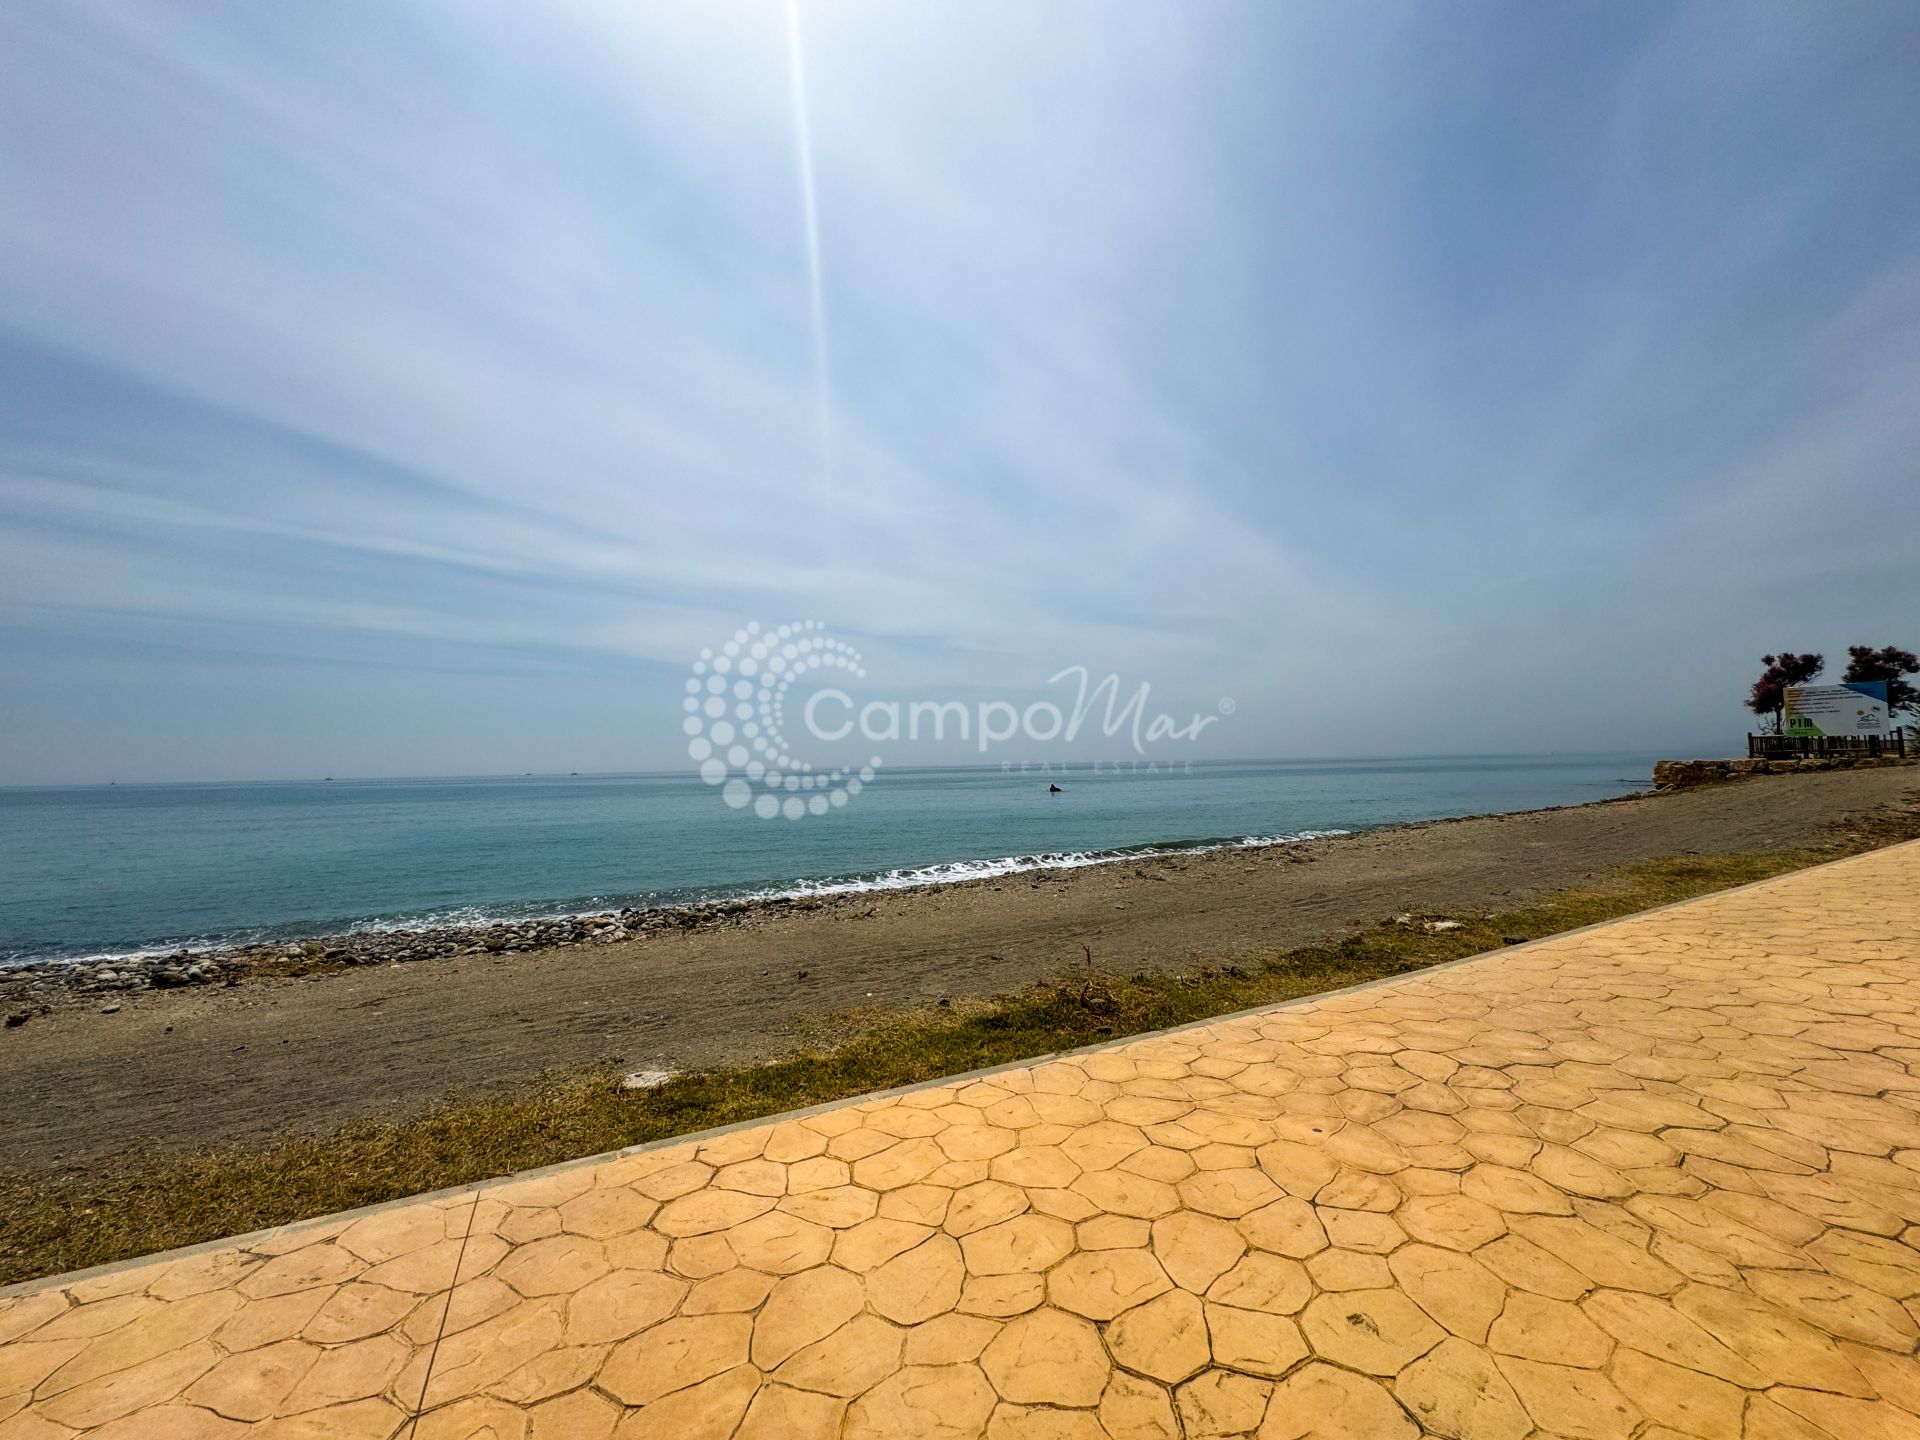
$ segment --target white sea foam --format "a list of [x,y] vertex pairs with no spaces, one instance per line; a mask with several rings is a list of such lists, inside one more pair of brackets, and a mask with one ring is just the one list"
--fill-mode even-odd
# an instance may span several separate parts
[[[570,920],[626,909],[667,910],[696,905],[788,900],[945,886],[1040,871],[1071,870],[1157,858],[1274,847],[1351,834],[1347,829],[1319,829],[1187,843],[1163,843],[1124,848],[1031,853],[893,869],[873,874],[801,879],[747,891],[713,891],[690,895],[639,897],[595,897],[591,904],[560,908],[514,910],[469,906],[412,916],[372,917],[343,925],[328,935],[421,932]],[[46,962],[93,963],[154,959],[183,951],[229,950],[252,945],[291,944],[319,936],[287,934],[258,929],[221,936],[197,937],[176,942],[84,954],[0,959],[0,968]]]
[[1182,845],[1153,845],[1113,850],[1045,852],[895,869],[876,875],[840,879],[804,880],[731,898],[769,900],[896,890],[966,882],[1044,870],[1077,869],[1153,858],[1202,854],[1234,849],[1258,849],[1350,834],[1344,829],[1303,830],[1283,835],[1244,837]]

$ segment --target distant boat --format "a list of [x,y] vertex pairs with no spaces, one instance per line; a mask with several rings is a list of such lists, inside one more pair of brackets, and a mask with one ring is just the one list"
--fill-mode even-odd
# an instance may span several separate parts
[[1058,786],[1057,783],[1050,783],[1049,788],[1049,792],[1054,794],[1063,793],[1062,787]]

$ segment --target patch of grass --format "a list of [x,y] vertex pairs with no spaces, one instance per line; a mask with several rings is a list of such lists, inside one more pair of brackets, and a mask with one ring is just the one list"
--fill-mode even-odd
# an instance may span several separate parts
[[612,1070],[563,1073],[519,1092],[453,1102],[416,1121],[353,1127],[319,1138],[289,1137],[264,1147],[162,1155],[128,1151],[108,1169],[68,1177],[0,1176],[0,1284],[100,1264],[875,1091],[1090,1045],[1382,978],[1768,877],[1920,832],[1920,815],[1858,829],[1833,848],[1756,854],[1678,857],[1631,867],[1595,886],[1558,892],[1533,905],[1501,913],[1452,915],[1458,927],[1431,932],[1420,922],[1387,921],[1339,940],[1176,973],[1115,976],[1088,969],[989,1003],[868,1018],[852,1037],[828,1049],[770,1063],[686,1074],[653,1091],[624,1092]]

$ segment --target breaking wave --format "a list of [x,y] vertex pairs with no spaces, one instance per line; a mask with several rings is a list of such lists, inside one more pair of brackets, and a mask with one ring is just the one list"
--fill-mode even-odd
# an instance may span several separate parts
[[430,912],[358,918],[325,929],[267,926],[121,948],[55,955],[0,952],[0,968],[45,961],[93,962],[161,957],[182,950],[224,949],[337,935],[463,929],[577,918],[629,908],[647,910],[732,902],[777,901],[950,885],[1041,871],[1072,870],[1162,857],[1196,855],[1228,850],[1255,850],[1347,835],[1347,829],[1314,829],[1281,834],[1228,837],[1184,842],[1158,842],[1115,848],[1030,853],[948,862],[846,875],[799,879],[755,888],[714,888],[678,893],[650,892],[584,897],[571,902],[500,906],[467,906]]
[[1351,834],[1346,829],[1322,829],[1267,836],[1249,836],[1180,843],[1155,843],[1107,849],[1034,853],[893,869],[854,876],[804,880],[721,898],[771,900],[895,890],[959,883],[1044,870],[1074,869],[1178,855],[1193,855],[1233,849],[1259,849]]

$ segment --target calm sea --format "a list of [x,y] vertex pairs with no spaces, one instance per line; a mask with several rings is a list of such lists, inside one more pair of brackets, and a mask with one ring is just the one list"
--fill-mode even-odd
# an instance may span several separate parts
[[744,895],[901,886],[1055,865],[1097,863],[1146,850],[1261,843],[1424,819],[1588,802],[1646,787],[1653,755],[1206,763],[1153,772],[1071,770],[1023,774],[994,767],[887,771],[847,808],[788,822],[730,810],[696,776],[650,775],[0,788],[0,960],[115,953],[193,943],[270,939],[403,924],[465,922]]

